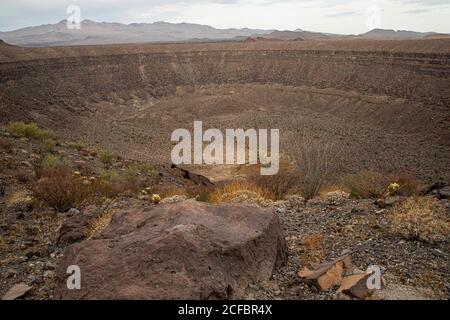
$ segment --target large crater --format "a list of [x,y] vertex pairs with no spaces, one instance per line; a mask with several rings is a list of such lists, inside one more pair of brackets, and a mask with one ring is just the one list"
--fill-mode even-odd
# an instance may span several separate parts
[[450,132],[449,106],[450,102],[450,53],[428,53],[413,49],[406,53],[394,48],[388,53],[389,44],[383,43],[382,50],[364,51],[327,48],[322,50],[307,48],[286,47],[274,49],[259,47],[246,48],[211,44],[198,49],[180,46],[159,51],[151,46],[129,52],[114,47],[71,49],[70,54],[63,48],[56,54],[43,50],[26,59],[11,59],[0,64],[0,115],[2,123],[13,120],[31,120],[52,128],[67,138],[83,140],[93,145],[110,148],[128,157],[168,163],[172,146],[169,135],[176,128],[192,128],[194,120],[203,120],[205,127],[226,128],[279,128],[281,132],[281,152],[286,161],[295,161],[298,136],[305,132],[322,139],[332,140],[340,145],[346,156],[342,163],[342,173],[371,167],[378,170],[413,172],[423,179],[449,178]]

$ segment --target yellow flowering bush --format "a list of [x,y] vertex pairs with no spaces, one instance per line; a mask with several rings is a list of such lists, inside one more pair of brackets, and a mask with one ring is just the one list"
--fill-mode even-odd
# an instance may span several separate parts
[[156,204],[160,203],[161,199],[160,195],[156,194],[153,194],[151,198],[152,202]]

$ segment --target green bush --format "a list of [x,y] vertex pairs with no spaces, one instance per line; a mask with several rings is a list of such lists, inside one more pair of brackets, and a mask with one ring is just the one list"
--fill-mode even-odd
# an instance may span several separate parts
[[127,170],[121,172],[114,170],[105,170],[101,173],[100,177],[93,182],[92,186],[94,193],[100,195],[104,197],[112,198],[116,197],[121,194],[128,193],[136,193],[140,191],[143,186],[143,180],[139,177],[135,171]]
[[42,141],[42,146],[45,152],[53,152],[56,145],[56,141],[54,139],[50,138],[46,138],[46,139]]
[[68,142],[68,147],[74,149],[78,151],[81,151],[85,149],[86,148],[86,144],[82,142],[78,141],[74,141],[72,142]]
[[386,191],[389,183],[387,178],[375,171],[371,170],[363,170],[361,172],[344,177],[343,182],[345,187],[353,198],[378,198],[382,196]]
[[49,130],[39,128],[37,124],[35,123],[14,122],[10,122],[5,128],[11,133],[18,136],[23,137],[30,139],[37,139],[41,140],[53,138],[54,136],[53,132]]
[[107,150],[101,150],[98,155],[98,157],[104,164],[109,166],[112,165],[113,161],[116,157],[113,153]]
[[34,168],[36,175],[37,178],[40,178],[49,174],[50,174],[56,170],[62,168],[64,168],[71,171],[71,169],[68,163],[64,160],[58,156],[52,154],[48,154],[50,155],[45,156],[42,160],[35,164]]

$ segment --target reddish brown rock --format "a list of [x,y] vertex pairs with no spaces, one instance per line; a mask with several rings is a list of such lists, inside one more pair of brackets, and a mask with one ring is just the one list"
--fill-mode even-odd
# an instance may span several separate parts
[[345,275],[349,273],[352,267],[351,257],[347,255],[329,262],[318,264],[312,264],[311,269],[304,267],[298,274],[299,277],[311,283],[316,286],[319,290],[325,291],[337,285],[341,284],[343,275]]
[[56,238],[58,244],[70,244],[74,243],[78,241],[84,240],[89,227],[89,225],[96,215],[97,214],[95,206],[89,206],[83,211],[73,215],[68,218],[60,227],[57,233]]
[[341,286],[338,290],[338,293],[342,292],[347,295],[358,299],[364,299],[368,297],[372,292],[367,285],[367,281],[371,274],[369,273],[360,273],[352,275],[343,278]]
[[5,294],[2,298],[1,300],[14,300],[19,298],[25,295],[31,288],[31,287],[24,283],[19,283],[10,288]]
[[[269,279],[274,269],[285,262],[287,257],[285,241],[277,217],[270,210],[240,204],[212,205],[191,200],[173,204],[133,208],[115,214],[110,224],[102,233],[99,239],[82,241],[68,247],[58,271],[59,284],[55,297],[61,299],[223,299],[239,297],[250,283],[258,283]],[[66,268],[71,265],[78,265],[81,270],[81,290],[68,290],[66,286]]]

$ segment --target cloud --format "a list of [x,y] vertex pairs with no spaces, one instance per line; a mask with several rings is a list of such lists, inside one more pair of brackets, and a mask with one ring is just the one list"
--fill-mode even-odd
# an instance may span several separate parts
[[358,15],[358,13],[353,11],[346,11],[348,12],[343,12],[328,14],[324,16],[327,17],[334,18],[337,17],[345,17],[349,16]]
[[449,6],[450,4],[448,0],[400,0],[400,2],[404,3],[415,4],[423,6]]
[[411,14],[419,14],[432,12],[432,10],[426,9],[413,9],[415,10],[410,10],[404,11],[404,13]]

